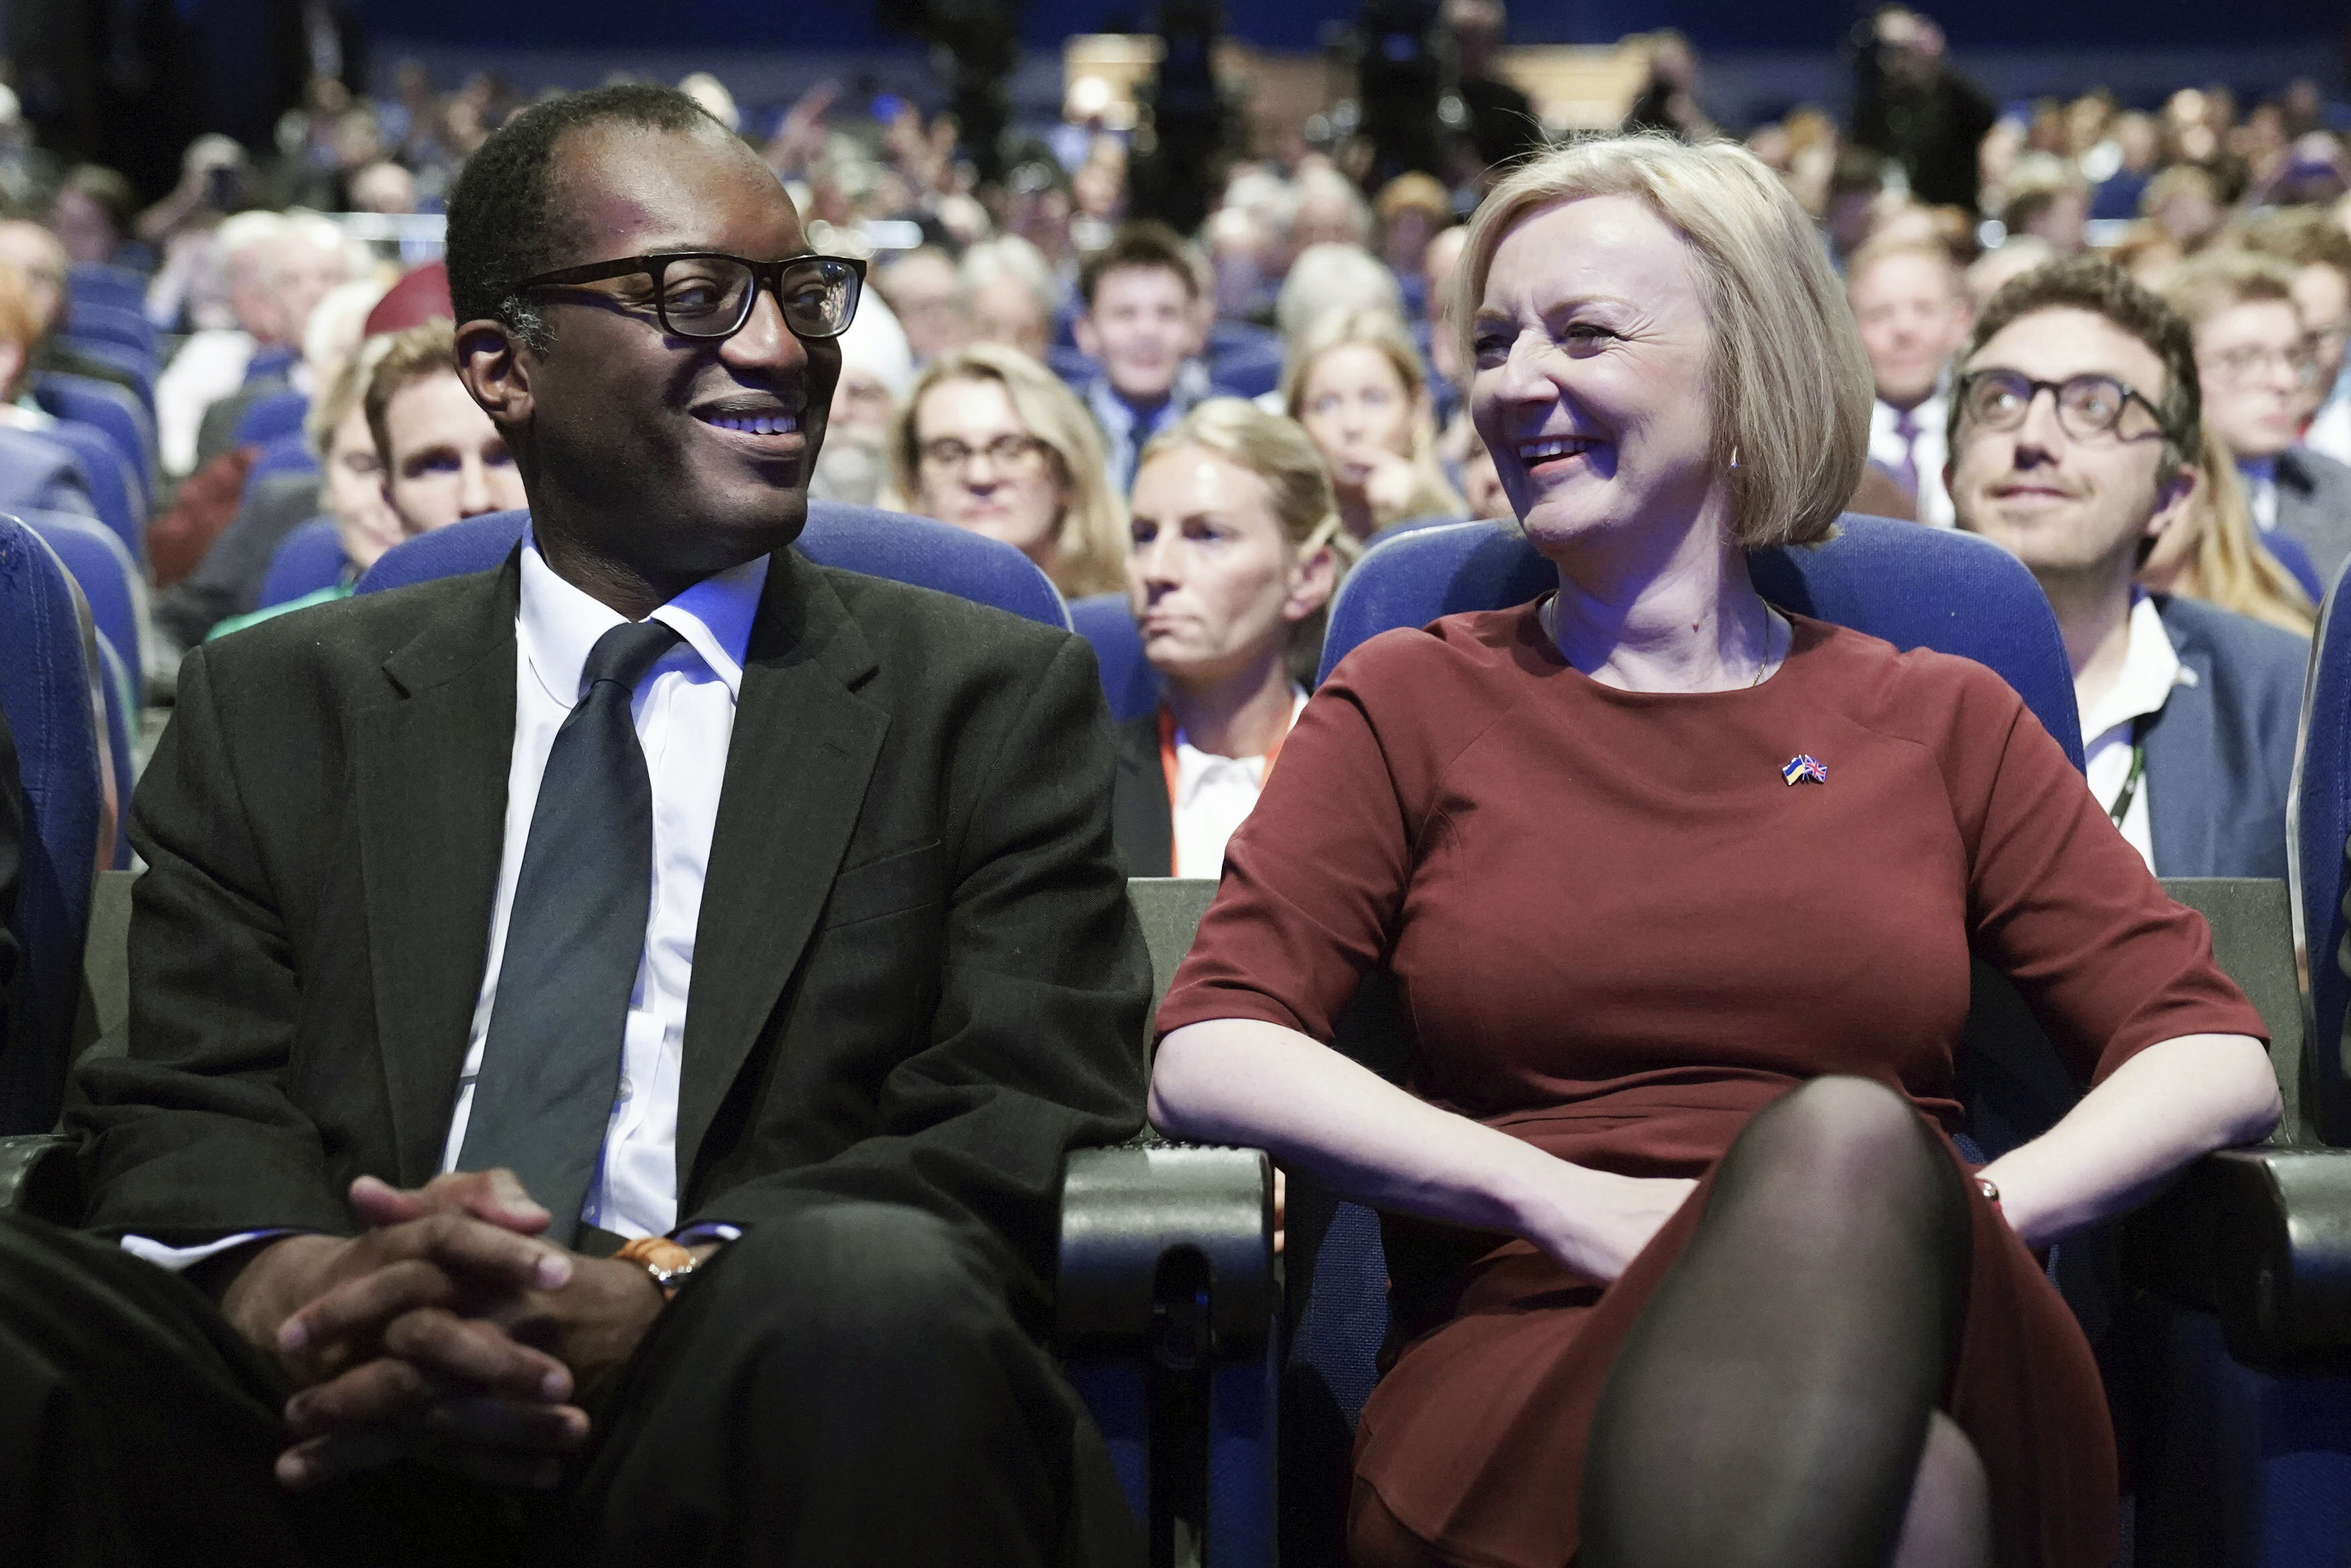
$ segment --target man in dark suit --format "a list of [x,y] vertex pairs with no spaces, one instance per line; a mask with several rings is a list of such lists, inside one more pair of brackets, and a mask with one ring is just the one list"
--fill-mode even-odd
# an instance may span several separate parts
[[2155,539],[2182,520],[2191,495],[2201,432],[2196,360],[2187,321],[2108,261],[2083,256],[2047,264],[2001,287],[1991,299],[1958,363],[1947,473],[1959,524],[2011,550],[2035,573],[2054,608],[2074,676],[2090,786],[2122,832],[2160,876],[2287,876],[2285,820],[2307,649],[2300,638],[2205,603],[2142,593],[2133,580]]
[[131,1050],[80,1079],[89,1233],[0,1222],[0,1558],[165,1554],[181,1560],[1030,1563],[1123,1561],[1136,1545],[1099,1438],[1041,1347],[1063,1155],[1139,1126],[1147,961],[1110,846],[1108,728],[1082,642],[956,599],[810,566],[791,554],[858,281],[852,265],[811,257],[792,206],[764,165],[681,94],[625,87],[559,99],[513,119],[471,160],[449,205],[461,375],[509,441],[532,501],[533,529],[500,571],[298,611],[193,652],[137,805]]

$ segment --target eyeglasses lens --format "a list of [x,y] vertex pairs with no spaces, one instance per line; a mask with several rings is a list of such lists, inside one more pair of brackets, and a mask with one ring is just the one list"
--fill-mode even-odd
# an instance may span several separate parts
[[[754,271],[743,263],[724,257],[691,257],[671,262],[664,272],[659,302],[668,329],[680,337],[730,337],[750,315]],[[811,258],[785,266],[779,277],[778,294],[787,327],[798,337],[828,338],[838,336],[852,320],[858,301],[860,279],[853,268],[833,258]]]

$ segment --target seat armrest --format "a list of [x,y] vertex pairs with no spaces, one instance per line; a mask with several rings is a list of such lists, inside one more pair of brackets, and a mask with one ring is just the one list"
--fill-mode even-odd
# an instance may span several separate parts
[[50,1133],[0,1137],[0,1208],[63,1224],[72,1224],[79,1218],[80,1201],[77,1140],[65,1135]]
[[1262,1358],[1280,1308],[1274,1267],[1271,1164],[1263,1150],[1142,1142],[1073,1151],[1068,1158],[1062,1203],[1056,1309],[1058,1337],[1076,1349],[1145,1349],[1163,1365],[1184,1367],[1204,1360],[1228,1365]]
[[2180,1304],[2218,1314],[2231,1357],[2252,1369],[2281,1376],[2335,1376],[2351,1372],[2351,1149],[2314,1147],[2256,1146],[2220,1151],[2195,1162],[2166,1192],[2130,1217],[2123,1230],[2123,1263],[2130,1282]]

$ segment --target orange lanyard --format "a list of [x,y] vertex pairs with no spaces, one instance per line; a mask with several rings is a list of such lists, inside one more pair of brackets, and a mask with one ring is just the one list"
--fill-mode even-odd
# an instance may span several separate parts
[[[1170,810],[1170,846],[1171,876],[1182,876],[1182,870],[1177,863],[1174,816],[1178,796],[1179,768],[1176,742],[1176,728],[1172,711],[1164,703],[1156,712],[1164,780]],[[1260,793],[1270,778],[1287,732],[1285,728],[1284,735],[1278,738],[1265,755],[1259,781]]]

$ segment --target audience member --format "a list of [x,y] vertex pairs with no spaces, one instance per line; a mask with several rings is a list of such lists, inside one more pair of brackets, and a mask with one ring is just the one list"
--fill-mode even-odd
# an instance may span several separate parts
[[32,290],[19,270],[0,261],[0,513],[31,509],[94,517],[95,508],[87,474],[78,455],[44,435],[57,421],[39,409],[18,400],[26,369],[38,339],[38,317]]
[[2032,166],[2021,167],[2009,186],[2001,216],[2007,233],[2041,239],[2057,255],[2077,254],[2086,248],[2090,191],[2077,171],[2068,162],[2052,158]]
[[1876,390],[1870,433],[1870,457],[1896,479],[1912,500],[1916,519],[1939,527],[1951,525],[1951,504],[1943,483],[1949,361],[1967,337],[1972,310],[1964,281],[1943,245],[1873,240],[1854,254],[1846,271],[1847,293],[1872,369]]
[[1501,76],[1499,52],[1507,33],[1508,15],[1502,0],[1445,0],[1440,17],[1454,47],[1457,91],[1467,119],[1465,141],[1470,180],[1457,182],[1474,185],[1480,191],[1513,162],[1541,149],[1548,140],[1528,94]]
[[1855,51],[1856,80],[1853,117],[1854,143],[1885,154],[1903,165],[1910,192],[1920,201],[1978,211],[1978,150],[1999,116],[1984,91],[1949,67],[1943,32],[1934,21],[1901,4],[1877,5],[1857,31]]
[[1072,393],[1042,365],[1002,346],[974,343],[935,360],[916,378],[890,444],[893,490],[910,510],[1012,544],[1037,563],[1067,597],[1117,591],[1124,585],[1125,509],[1120,493],[1109,488],[1099,434]]
[[2302,441],[2308,449],[2343,462],[2351,462],[2351,367],[2346,367],[2346,344],[2351,337],[2351,231],[2321,208],[2283,208],[2257,218],[2243,233],[2246,248],[2277,257],[2295,269],[2293,288],[2315,366],[2315,410],[2307,417]]
[[2294,297],[2293,270],[2273,257],[2221,249],[2184,262],[2165,282],[2164,293],[2192,327],[2207,421],[2233,454],[2246,483],[2251,512],[2261,537],[2291,567],[2297,566],[2292,545],[2307,555],[2314,597],[2322,598],[2351,556],[2351,467],[2297,444],[2300,424],[2317,386],[2317,366]]
[[1357,184],[1327,161],[1315,161],[1301,169],[1295,180],[1295,199],[1288,236],[1291,254],[1295,256],[1318,244],[1340,244],[1368,250],[1374,240],[1374,213]]
[[1082,389],[1083,400],[1104,437],[1109,480],[1116,496],[1127,494],[1140,451],[1157,431],[1171,426],[1210,391],[1206,369],[1196,358],[1206,344],[1206,326],[1199,265],[1186,241],[1164,224],[1147,221],[1121,227],[1104,248],[1087,258],[1079,276],[1083,309],[1076,323],[1077,346],[1100,365],[1100,371]]
[[975,244],[965,252],[961,264],[963,287],[967,303],[969,337],[973,342],[1000,344],[1043,363],[1050,354],[1060,293],[1050,265],[1034,244],[1013,234]]
[[1280,396],[1284,411],[1303,428],[1321,455],[1333,487],[1338,515],[1350,540],[1366,542],[1387,526],[1415,518],[1468,516],[1468,504],[1447,480],[1435,451],[1437,423],[1426,370],[1401,321],[1384,309],[1327,312],[1293,341],[1287,356]]
[[[348,1557],[661,1563],[717,1520],[729,1562],[931,1562],[943,1542],[991,1564],[1139,1560],[1142,1548],[1098,1435],[1035,1336],[1050,1300],[1051,1218],[1068,1148],[1127,1137],[1140,1122],[1137,1034],[1150,976],[1108,832],[1112,755],[1091,664],[1076,639],[949,598],[809,564],[790,551],[857,275],[824,263],[693,316],[684,295],[650,298],[601,264],[679,244],[778,259],[806,254],[804,230],[768,166],[679,93],[634,86],[566,98],[512,118],[469,161],[451,198],[448,254],[471,390],[515,446],[533,502],[531,532],[505,566],[257,628],[192,652],[131,831],[149,864],[131,938],[139,989],[128,1056],[89,1058],[75,1126],[89,1137],[87,1231],[0,1215],[0,1404],[74,1411],[41,1449],[5,1457],[5,1490],[65,1552],[284,1563]],[[678,1072],[681,1034],[715,1051]]]
[[1286,346],[1296,343],[1315,322],[1327,315],[1377,310],[1401,318],[1405,307],[1395,274],[1358,245],[1322,243],[1308,248],[1296,258],[1283,282],[1276,305],[1275,323]]
[[199,469],[235,445],[246,416],[256,404],[294,390],[307,397],[329,386],[366,335],[365,324],[385,292],[381,283],[370,277],[333,286],[312,307],[298,343],[300,355],[283,374],[250,378],[236,390],[213,402],[199,425],[195,461]]
[[2180,517],[2157,537],[2136,577],[2139,586],[2151,593],[2178,595],[2204,601],[2266,623],[2308,640],[2315,628],[2315,606],[2304,585],[2258,540],[2236,463],[2220,440],[2206,428],[2195,468],[2195,487]]
[[913,355],[902,327],[879,294],[865,294],[850,326],[834,339],[841,348],[841,367],[831,403],[825,440],[810,479],[810,497],[870,506],[880,498],[888,478],[890,436],[912,387],[914,372]]
[[2009,284],[1988,303],[1962,356],[1951,420],[1950,487],[1959,524],[2010,549],[2035,574],[2054,609],[2074,674],[2091,792],[2122,836],[2159,876],[2286,877],[2286,815],[2307,647],[2290,634],[2206,603],[2138,592],[2134,580],[2150,551],[2189,508],[2201,439],[2199,360],[2188,321],[2109,262],[2089,257],[2056,261]]
[[1719,132],[1708,116],[1698,94],[1699,67],[1698,57],[1687,38],[1676,29],[1663,28],[1649,36],[1648,77],[1623,119],[1622,128],[1626,132],[1656,131],[1690,144],[1714,139]]
[[39,335],[31,358],[29,374],[64,373],[103,380],[134,390],[139,379],[130,369],[80,353],[62,338],[68,302],[67,291],[68,254],[59,237],[30,220],[0,218],[0,262],[15,265],[29,290]]
[[1465,502],[1468,517],[1475,519],[1506,519],[1511,517],[1510,506],[1499,481],[1494,460],[1465,409],[1456,417],[1440,440],[1439,451],[1452,470],[1455,483]]
[[74,264],[102,265],[120,262],[132,232],[136,199],[129,182],[116,171],[91,163],[74,167],[59,185],[48,210],[47,223]]
[[2010,238],[1970,265],[1966,275],[1969,295],[1978,309],[2007,283],[2051,259],[2055,254],[2046,242],[2034,236],[2022,235]]
[[1165,681],[1160,707],[1123,724],[1113,803],[1113,836],[1131,877],[1215,877],[1221,870],[1226,842],[1252,808],[1314,677],[1324,612],[1353,549],[1340,525],[1321,457],[1296,423],[1236,398],[1206,400],[1146,448],[1136,481],[1123,580],[1147,659]]
[[2217,183],[2208,169],[2189,163],[2175,163],[2162,170],[2148,183],[2141,196],[2141,213],[2186,254],[2199,249],[2220,231],[2226,214]]
[[918,368],[962,343],[968,335],[968,294],[956,262],[943,250],[925,245],[907,252],[875,269],[874,284],[900,323]]
[[1428,174],[1413,171],[1396,177],[1384,186],[1374,202],[1379,254],[1397,277],[1410,315],[1425,319],[1427,309],[1426,256],[1433,239],[1454,222],[1449,196],[1443,184]]

